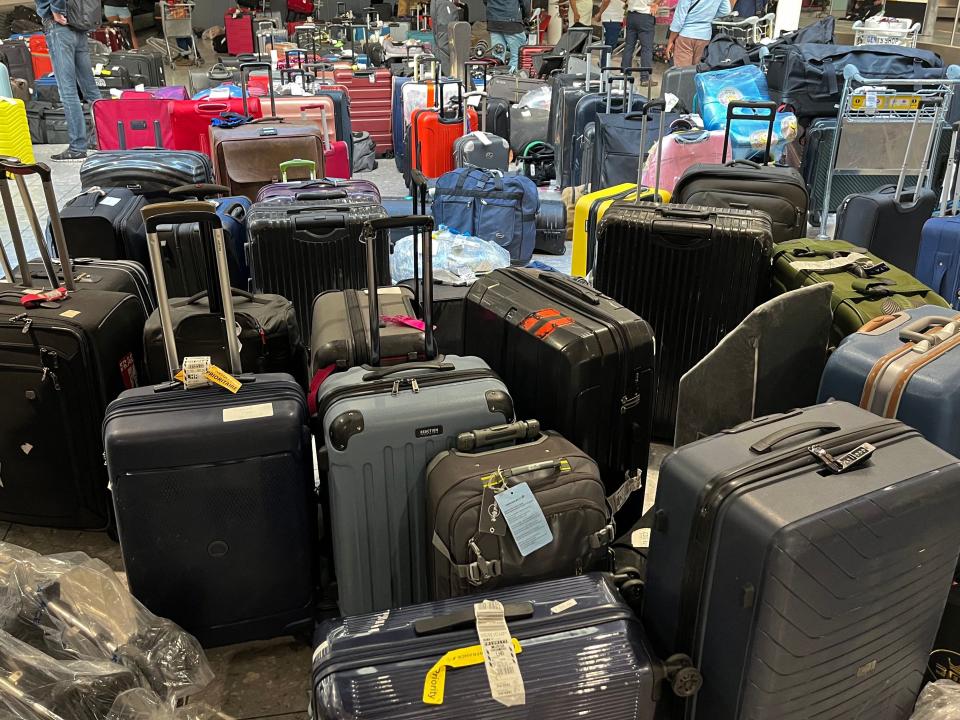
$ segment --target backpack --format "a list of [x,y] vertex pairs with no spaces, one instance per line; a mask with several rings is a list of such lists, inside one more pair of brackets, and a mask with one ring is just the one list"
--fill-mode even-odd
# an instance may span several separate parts
[[66,15],[70,27],[85,32],[91,31],[100,27],[102,16],[102,5],[101,0],[67,0],[66,9]]
[[701,61],[697,67],[698,72],[706,72],[734,67],[738,67],[752,64],[749,52],[745,47],[732,37],[722,33],[714,36],[704,50]]
[[531,178],[474,168],[460,168],[444,174],[437,180],[431,212],[437,225],[443,224],[461,233],[468,233],[485,240],[495,242],[509,251],[512,264],[526,265],[533,253],[536,239],[536,218],[540,204],[538,189]]
[[352,172],[356,173],[376,170],[378,166],[376,158],[376,144],[368,131],[352,132],[353,142],[353,149]]

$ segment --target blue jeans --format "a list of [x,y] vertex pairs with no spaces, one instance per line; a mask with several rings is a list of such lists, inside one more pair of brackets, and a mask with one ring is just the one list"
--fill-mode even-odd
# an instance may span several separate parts
[[[639,40],[640,48],[640,67],[653,67],[653,52],[655,25],[655,18],[652,14],[634,12],[627,12],[626,34],[625,47],[622,58],[622,69],[631,67],[636,46]],[[647,77],[643,77],[644,82]]]
[[[620,35],[622,24],[620,21],[606,21],[602,23],[603,31],[603,44],[615,49],[617,46]],[[603,63],[605,66],[609,64],[605,52],[604,54]]]
[[81,93],[84,101],[91,103],[102,96],[93,75],[86,34],[46,19],[45,30],[52,64],[65,113],[70,141],[69,149],[73,151],[85,151],[87,147],[87,126],[81,102]]
[[[497,32],[491,32],[491,45],[501,44],[505,47],[509,56],[509,69],[512,73],[517,71],[519,62],[519,50],[526,44],[527,38],[526,34],[522,33],[517,33],[505,34]],[[502,56],[500,60],[506,60]]]

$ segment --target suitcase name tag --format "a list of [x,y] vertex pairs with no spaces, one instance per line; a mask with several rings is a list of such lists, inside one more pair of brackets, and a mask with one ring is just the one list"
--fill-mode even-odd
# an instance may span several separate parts
[[845,256],[818,261],[793,261],[789,264],[798,271],[810,271],[815,272],[836,271],[841,270],[863,261],[870,263],[870,258],[859,253],[851,253]]
[[520,483],[495,494],[495,501],[505,519],[520,553],[524,557],[553,542],[553,535],[542,509],[528,483]]

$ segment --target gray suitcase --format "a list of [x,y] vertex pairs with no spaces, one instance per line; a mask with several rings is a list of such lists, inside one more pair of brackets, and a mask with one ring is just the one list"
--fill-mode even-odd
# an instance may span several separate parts
[[487,94],[483,92],[471,92],[465,96],[464,101],[473,96],[482,97],[482,106],[478,110],[481,126],[479,131],[469,132],[469,113],[464,112],[464,135],[456,139],[453,150],[456,168],[473,167],[504,172],[508,170],[510,155],[510,146],[507,140],[494,134],[487,132],[486,128],[487,114]]
[[514,75],[504,74],[494,74],[487,79],[486,90],[490,98],[502,98],[511,103],[518,103],[523,95],[546,84],[546,80],[519,77]]
[[536,141],[547,142],[548,138],[547,128],[551,110],[543,108],[529,108],[522,105],[510,105],[509,120],[510,133],[509,144],[514,153],[522,155],[529,144]]
[[[327,469],[334,563],[338,582],[340,611],[344,614],[374,612],[428,600],[428,534],[426,516],[425,470],[434,455],[453,446],[460,433],[513,420],[513,404],[507,388],[480,358],[449,355],[443,358],[382,368],[358,367],[331,376],[320,386],[316,397],[324,444],[320,463]],[[397,227],[423,228],[424,257],[431,257],[430,233],[434,221],[427,215],[373,220],[365,224],[364,234],[369,240],[379,231]],[[432,269],[428,263],[424,268],[424,338],[428,358],[433,356],[432,312]],[[380,356],[379,303],[369,303],[371,323],[371,365],[377,365]]]
[[882,418],[847,403],[835,402],[757,419],[682,447],[666,458],[661,467],[648,557],[642,621],[659,653],[687,653],[704,676],[703,688],[681,715],[689,720],[787,720],[838,719],[905,720],[910,716],[951,585],[960,545],[960,462],[898,421]]
[[188,82],[191,97],[201,91],[213,88],[225,83],[240,84],[240,72],[239,67],[228,67],[219,62],[209,68],[190,70]]

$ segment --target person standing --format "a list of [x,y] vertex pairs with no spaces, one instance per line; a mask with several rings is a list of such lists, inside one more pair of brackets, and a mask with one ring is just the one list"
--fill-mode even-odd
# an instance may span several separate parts
[[592,0],[568,0],[568,27],[576,25],[585,26],[589,27],[593,14],[593,4]]
[[460,8],[458,3],[453,0],[432,0],[430,7],[430,12],[434,37],[434,52],[440,64],[442,74],[449,77],[452,73],[450,50],[450,25],[460,20]]
[[670,29],[670,36],[666,49],[667,58],[673,58],[674,67],[683,67],[697,65],[712,35],[712,22],[715,18],[727,15],[731,12],[730,0],[679,0]]
[[[603,32],[603,43],[612,49],[617,47],[624,18],[624,0],[603,0],[593,19],[594,25],[600,24]],[[604,65],[608,64],[605,56],[603,61]]]
[[[656,18],[658,3],[654,0],[627,0],[626,31],[625,47],[622,57],[621,67],[625,70],[632,66],[634,56],[638,42],[640,47],[640,67],[653,68],[653,52]],[[648,84],[655,84],[645,75],[639,79]]]
[[133,49],[139,49],[139,45],[133,22],[132,13],[127,5],[104,4],[103,9],[105,17],[108,22],[116,22],[123,23],[129,26],[131,41]]
[[530,17],[531,9],[530,0],[488,0],[486,9],[487,27],[491,37],[491,45],[501,45],[506,48],[506,52],[509,57],[509,69],[512,74],[518,71],[520,50],[526,43],[526,18]]
[[98,25],[102,9],[99,0],[84,0],[82,7],[85,18],[73,18],[66,15],[66,0],[35,0],[36,10],[42,20],[55,76],[68,127],[69,145],[65,151],[51,156],[53,160],[81,160],[86,157],[87,143],[87,124],[81,100],[91,103],[102,96],[94,79],[87,35],[92,17],[96,16]]

